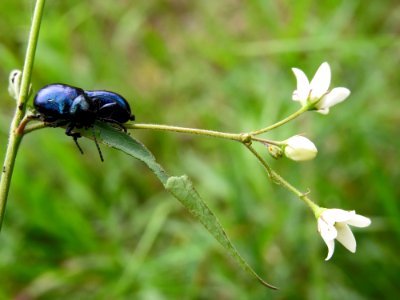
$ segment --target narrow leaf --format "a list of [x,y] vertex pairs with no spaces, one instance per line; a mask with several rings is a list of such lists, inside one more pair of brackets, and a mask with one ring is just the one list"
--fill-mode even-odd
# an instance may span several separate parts
[[169,177],[165,188],[170,191],[192,214],[196,218],[200,221],[203,225],[214,237],[229,253],[241,266],[244,270],[264,285],[272,289],[277,289],[277,288],[264,281],[250,266],[241,256],[229,239],[223,228],[216,217],[194,188],[192,183],[186,175],[179,177]]
[[[118,130],[109,125],[100,122],[96,124],[96,139],[100,142],[123,152],[144,162],[154,173],[168,191],[184,205],[197,220],[201,222],[204,226],[245,271],[265,286],[272,289],[278,289],[264,281],[250,266],[241,256],[229,239],[223,228],[216,217],[194,188],[192,183],[186,175],[179,177],[170,177],[161,166],[156,162],[155,158],[145,146],[131,136]],[[82,134],[87,137],[93,139],[93,134],[88,130],[83,130]]]
[[[96,132],[96,137],[98,141],[107,145],[111,147],[119,150],[144,162],[155,174],[164,186],[167,183],[168,175],[162,167],[156,162],[155,158],[152,154],[143,144],[124,132],[119,131],[107,124],[102,123],[98,122],[100,123],[96,123],[96,129],[101,129]],[[91,132],[87,130],[84,135],[92,139]]]

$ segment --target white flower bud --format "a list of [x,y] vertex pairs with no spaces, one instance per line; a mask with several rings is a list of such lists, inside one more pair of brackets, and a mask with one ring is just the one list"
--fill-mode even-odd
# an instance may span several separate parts
[[284,152],[286,157],[296,161],[301,161],[310,160],[315,158],[318,152],[316,147],[313,142],[306,138],[302,136],[297,135],[292,137],[285,141]]
[[16,100],[18,101],[19,96],[19,92],[21,83],[22,72],[19,70],[12,70],[10,73],[9,78],[9,82],[8,91],[11,96],[12,97]]

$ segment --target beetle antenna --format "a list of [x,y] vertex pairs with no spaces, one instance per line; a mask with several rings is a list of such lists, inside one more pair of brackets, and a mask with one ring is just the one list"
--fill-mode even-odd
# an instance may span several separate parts
[[92,129],[92,132],[93,138],[97,148],[101,161],[104,162],[103,156],[101,151],[100,147],[96,138],[94,127],[90,128]]

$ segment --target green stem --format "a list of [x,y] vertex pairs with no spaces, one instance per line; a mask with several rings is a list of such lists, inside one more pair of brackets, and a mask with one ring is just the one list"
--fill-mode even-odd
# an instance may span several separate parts
[[[226,139],[238,141],[244,143],[248,143],[251,141],[255,141],[279,146],[282,145],[282,142],[275,141],[261,138],[254,137],[247,133],[228,133],[219,131],[193,128],[175,126],[159,124],[149,124],[143,123],[141,124],[123,124],[128,129],[143,129],[165,131],[182,133],[200,135],[213,137]],[[20,129],[23,129],[24,134],[26,134],[36,130],[44,128],[48,126],[47,124],[42,122],[31,125],[25,128],[25,125],[30,121],[35,119],[29,116],[28,115],[21,123]]]
[[245,144],[246,146],[259,161],[263,166],[266,170],[271,180],[280,185],[281,185],[293,193],[297,196],[309,206],[314,213],[315,215],[320,209],[320,207],[311,200],[307,195],[307,193],[304,193],[299,190],[292,185],[275,172],[258,153],[250,144]]
[[45,0],[37,0],[35,7],[29,36],[27,49],[24,64],[21,83],[21,87],[15,113],[10,127],[9,138],[0,181],[0,231],[3,222],[9,189],[17,152],[23,136],[23,132],[17,130],[25,114],[26,108],[26,104],[29,94],[29,90],[34,59],[38,38]]
[[124,126],[128,129],[148,129],[164,131],[171,131],[175,132],[191,134],[202,135],[233,140],[238,141],[244,143],[249,142],[252,138],[247,134],[242,134],[228,133],[217,131],[201,129],[174,126],[155,124],[127,124]]
[[[140,123],[132,124],[123,124],[128,129],[145,129],[174,132],[207,136],[213,137],[233,140],[238,141],[242,143],[248,143],[252,141],[252,140],[256,141],[275,145],[280,146],[282,143],[270,140],[262,139],[254,136],[269,131],[282,125],[292,120],[300,115],[310,108],[306,106],[300,109],[291,115],[280,121],[265,128],[247,133],[230,133],[212,130],[185,127],[175,126],[160,124],[149,124],[145,123],[139,124]],[[28,127],[24,129],[24,133],[28,133],[33,131],[39,129],[46,127],[46,124],[40,123]]]
[[[166,125],[156,124],[123,124],[128,129],[145,129],[183,133],[201,135],[238,141],[244,144],[256,157],[261,163],[268,173],[269,177],[276,183],[282,185],[296,195],[308,205],[315,213],[320,207],[307,197],[307,193],[303,193],[297,189],[269,167],[265,160],[259,155],[251,145],[251,141],[256,141],[280,146],[283,143],[255,137],[248,133],[242,133],[238,134],[234,133],[229,133],[211,130]],[[46,123],[40,122],[24,129],[24,134],[46,127]],[[308,109],[302,109],[285,119],[287,121],[292,119]],[[276,124],[283,124],[283,122],[279,122],[267,128],[277,127]],[[27,117],[24,123],[25,124],[31,120]]]
[[266,144],[280,146],[286,143],[282,142],[276,141],[260,138],[256,138],[258,137],[251,136],[251,140],[253,141],[262,142],[260,143]]
[[255,136],[269,131],[281,126],[292,120],[296,118],[306,111],[310,110],[309,109],[309,106],[306,105],[294,113],[285,118],[280,121],[265,128],[250,132],[249,135]]

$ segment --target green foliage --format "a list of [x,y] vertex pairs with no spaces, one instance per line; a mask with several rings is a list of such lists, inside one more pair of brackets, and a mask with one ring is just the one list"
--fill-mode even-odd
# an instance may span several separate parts
[[180,177],[170,177],[166,184],[166,189],[172,193],[192,214],[197,219],[201,222],[204,226],[226,250],[242,267],[247,272],[261,283],[269,288],[276,289],[275,287],[269,284],[259,277],[243,258],[240,255],[232,244],[218,220],[194,188],[192,183],[188,177],[185,175]]
[[[82,140],[85,155],[80,155],[72,141],[59,129],[50,128],[31,133],[24,138],[17,160],[5,219],[0,237],[0,299],[20,298],[35,299],[367,299],[400,297],[397,285],[400,260],[396,250],[400,247],[399,168],[399,83],[398,1],[330,1],[318,2],[306,1],[80,1],[47,1],[33,73],[33,91],[48,83],[63,82],[89,89],[106,89],[118,92],[128,99],[139,122],[154,122],[239,132],[257,129],[273,123],[298,108],[290,99],[296,82],[289,68],[298,67],[311,75],[325,59],[332,65],[333,84],[349,87],[353,93],[347,101],[333,108],[329,117],[310,113],[265,136],[283,139],[297,133],[305,133],[318,147],[319,153],[315,161],[300,164],[286,160],[272,161],[273,167],[298,187],[311,190],[313,198],[323,206],[352,209],[373,219],[370,229],[355,232],[358,244],[357,253],[353,255],[338,245],[332,260],[325,263],[326,248],[316,231],[316,222],[304,205],[288,192],[271,183],[253,157],[238,144],[202,137],[133,130],[129,133],[144,143],[171,175],[187,173],[200,193],[219,217],[234,243],[256,271],[280,287],[280,291],[271,291],[251,280],[234,264],[227,259],[222,247],[168,193],[144,165],[117,151],[102,147],[106,161],[101,164],[93,142]],[[15,102],[7,94],[8,73],[14,68],[21,68],[34,1],[1,0],[0,8],[0,133],[3,157],[8,128]]]
[[[96,127],[99,129],[97,141],[101,143],[108,145],[142,161],[152,170],[163,185],[192,215],[196,219],[205,227],[224,248],[250,276],[252,276],[262,284],[269,288],[276,289],[275,287],[269,284],[259,277],[247,262],[241,256],[232,244],[220,223],[214,214],[200,196],[193,186],[189,178],[185,175],[179,177],[175,176],[168,176],[164,169],[157,163],[154,157],[143,144],[133,138],[122,132],[114,129],[107,124],[98,123]],[[84,136],[91,136],[86,131]]]
[[97,133],[86,130],[90,132],[85,132],[85,136],[90,138],[94,134],[98,135],[98,142],[119,150],[145,163],[155,174],[160,181],[165,187],[169,178],[164,169],[157,163],[155,158],[143,144],[123,132],[113,129],[110,125],[99,122],[95,128],[100,130]]

